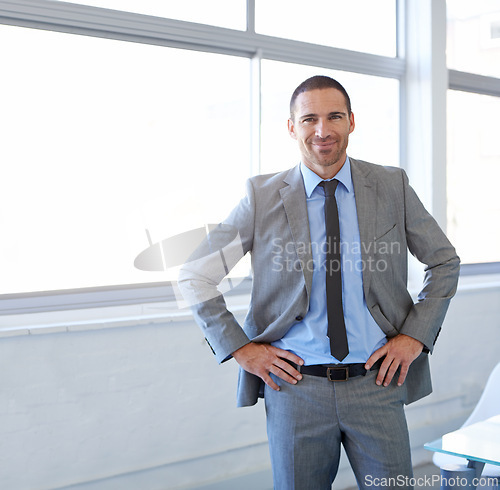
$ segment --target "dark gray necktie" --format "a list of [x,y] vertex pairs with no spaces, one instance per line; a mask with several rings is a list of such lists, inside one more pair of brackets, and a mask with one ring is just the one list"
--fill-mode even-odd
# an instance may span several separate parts
[[325,207],[326,241],[326,281],[327,303],[328,329],[328,336],[330,340],[330,347],[332,355],[341,362],[349,353],[347,337],[342,304],[342,285],[341,266],[340,243],[340,228],[337,203],[335,197],[335,191],[339,181],[335,179],[331,181],[324,181],[319,184],[325,189]]

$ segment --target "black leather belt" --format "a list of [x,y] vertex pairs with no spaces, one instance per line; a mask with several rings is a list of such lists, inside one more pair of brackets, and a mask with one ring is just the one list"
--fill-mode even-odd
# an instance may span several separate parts
[[[320,365],[299,366],[292,362],[287,360],[287,362],[297,369],[300,373],[320,377],[324,377],[331,381],[346,381],[351,378],[358,376],[365,376],[367,372],[365,368],[365,363],[340,364]],[[384,358],[380,358],[371,368],[370,371],[378,369],[382,363]]]

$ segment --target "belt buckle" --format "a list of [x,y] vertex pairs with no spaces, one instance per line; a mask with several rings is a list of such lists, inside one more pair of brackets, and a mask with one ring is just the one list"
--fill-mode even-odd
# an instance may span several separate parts
[[[328,380],[333,382],[338,381],[344,382],[348,380],[349,378],[349,372],[348,367],[344,366],[340,367],[328,367],[327,370],[327,378]],[[345,374],[344,379],[336,379],[332,377],[332,373],[335,371],[341,371],[343,370]]]

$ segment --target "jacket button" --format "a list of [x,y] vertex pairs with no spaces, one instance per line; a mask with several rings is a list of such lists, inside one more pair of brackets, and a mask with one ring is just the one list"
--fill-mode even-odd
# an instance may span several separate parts
[[303,316],[299,315],[296,317],[297,322],[298,320],[299,322],[303,320]]

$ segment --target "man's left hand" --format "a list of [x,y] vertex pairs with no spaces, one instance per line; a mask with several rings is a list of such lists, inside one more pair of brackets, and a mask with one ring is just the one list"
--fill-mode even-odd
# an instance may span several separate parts
[[377,360],[385,356],[385,358],[378,372],[376,383],[378,385],[388,386],[391,382],[398,368],[401,367],[400,375],[398,381],[398,386],[401,386],[405,380],[411,363],[419,356],[423,349],[424,345],[419,341],[409,336],[401,334],[389,339],[387,343],[372,354],[364,367],[369,370]]

